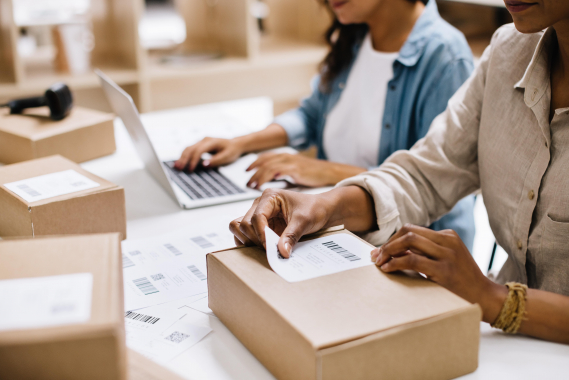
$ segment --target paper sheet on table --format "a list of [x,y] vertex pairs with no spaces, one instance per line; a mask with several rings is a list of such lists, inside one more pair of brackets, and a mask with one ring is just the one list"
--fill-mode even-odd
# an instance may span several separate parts
[[267,259],[273,271],[289,282],[297,282],[344,271],[373,264],[370,260],[370,253],[372,248],[357,238],[349,234],[336,234],[298,243],[293,249],[291,257],[286,259],[280,255],[277,246],[279,236],[266,226],[265,230]]
[[187,307],[198,311],[211,316],[216,317],[212,310],[209,308],[208,303],[208,298],[206,295],[206,297],[193,302],[188,304]]
[[129,311],[125,315],[126,342],[128,347],[135,350],[145,356],[159,362],[166,362],[171,360],[204,338],[212,330],[208,327],[195,325],[183,320],[187,312],[169,303],[168,304],[151,307],[135,311],[137,312]]
[[122,243],[123,259],[123,271],[125,298],[125,310],[134,310],[192,296],[198,294],[207,292],[207,276],[206,257],[207,253],[232,247],[235,245],[232,234],[227,229],[231,217],[222,217],[216,220],[194,225],[190,225],[171,233],[155,237],[135,240],[127,240]]

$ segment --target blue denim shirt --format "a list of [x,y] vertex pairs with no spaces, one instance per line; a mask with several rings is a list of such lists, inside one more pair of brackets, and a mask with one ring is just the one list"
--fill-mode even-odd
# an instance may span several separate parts
[[[441,18],[435,0],[430,0],[401,50],[393,66],[394,77],[389,81],[383,117],[378,161],[380,164],[395,151],[410,148],[416,141],[425,136],[434,118],[444,111],[450,98],[469,76],[474,68],[472,54],[464,36],[457,30]],[[321,91],[319,85],[320,78],[316,77],[313,83],[313,94],[302,100],[299,107],[275,117],[274,122],[282,126],[287,132],[289,144],[298,149],[304,149],[315,144],[318,150],[318,158],[327,159],[323,146],[323,133],[327,117],[339,100],[354,62],[334,79],[328,92]],[[474,220],[473,215],[474,197],[470,196],[459,202],[452,211],[431,226],[434,230],[453,229],[458,233],[468,248],[472,250],[474,235]],[[354,48],[359,51],[360,44]]]

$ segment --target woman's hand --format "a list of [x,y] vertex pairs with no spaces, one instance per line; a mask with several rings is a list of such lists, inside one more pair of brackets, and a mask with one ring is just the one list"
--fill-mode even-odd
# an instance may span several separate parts
[[187,166],[189,171],[194,171],[200,162],[201,156],[205,153],[213,153],[213,155],[210,159],[203,162],[203,166],[217,166],[230,163],[238,159],[244,152],[244,148],[239,139],[227,139],[206,137],[199,142],[186,148],[183,152],[180,158],[176,161],[175,166],[177,169],[182,170]]
[[315,232],[325,228],[343,224],[348,229],[355,231],[366,231],[372,229],[375,225],[375,214],[371,197],[367,192],[357,186],[350,186],[332,190],[328,192],[316,195],[306,194],[284,190],[270,189],[265,190],[260,198],[256,199],[252,206],[246,215],[231,222],[230,229],[234,236],[237,244],[265,246],[265,227],[267,226],[280,235],[278,246],[280,252],[284,257],[289,257],[293,247],[303,235]]
[[372,260],[386,272],[391,272],[403,270],[412,270],[424,274],[431,280],[470,302],[479,304],[483,311],[483,320],[489,323],[493,323],[499,313],[508,293],[506,287],[494,283],[483,274],[456,232],[451,230],[439,231],[433,231],[427,228],[410,225],[405,225],[383,246],[372,251]]
[[258,189],[265,183],[283,176],[289,176],[299,185],[310,187],[332,186],[344,179],[358,174],[367,170],[365,169],[353,166],[335,163],[307,157],[299,154],[284,154],[266,153],[259,156],[257,160],[248,167],[247,171],[257,169],[257,171],[251,178],[248,183],[249,187]]

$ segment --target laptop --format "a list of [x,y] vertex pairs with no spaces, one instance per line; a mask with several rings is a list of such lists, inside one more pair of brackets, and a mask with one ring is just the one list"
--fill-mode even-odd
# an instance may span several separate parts
[[[144,127],[140,118],[139,113],[130,95],[99,70],[94,70],[98,76],[107,99],[113,110],[122,120],[133,142],[135,148],[147,171],[182,208],[190,209],[256,198],[260,195],[261,191],[248,188],[246,184],[253,174],[244,170],[257,158],[253,153],[239,159],[234,163],[225,167],[213,168],[198,167],[194,172],[180,171],[174,168],[174,161],[163,161],[159,158],[147,132]],[[287,187],[283,181],[267,184],[267,187]]]

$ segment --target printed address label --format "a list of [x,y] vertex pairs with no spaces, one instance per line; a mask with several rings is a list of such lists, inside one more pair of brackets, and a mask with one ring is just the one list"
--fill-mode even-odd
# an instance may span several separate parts
[[92,286],[93,278],[91,273],[79,273],[73,274],[43,277],[4,280],[0,280],[0,331],[5,330],[39,328],[61,325],[84,323],[90,319],[91,315]]
[[29,203],[93,188],[99,187],[100,184],[71,169],[64,171],[43,175],[5,184],[5,187]]

